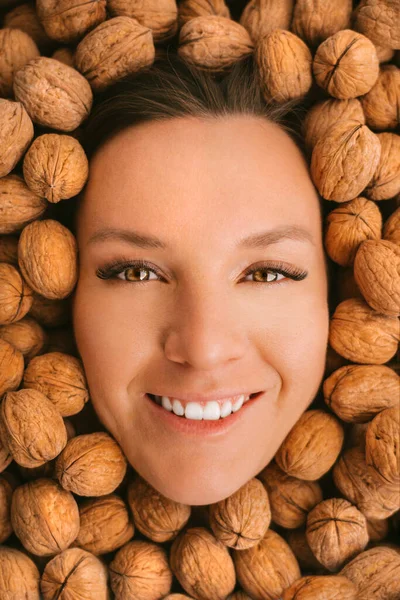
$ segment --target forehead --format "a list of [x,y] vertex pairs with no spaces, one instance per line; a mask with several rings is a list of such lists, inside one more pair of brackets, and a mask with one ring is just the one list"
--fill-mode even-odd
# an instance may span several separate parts
[[167,239],[183,230],[201,235],[216,229],[223,235],[224,230],[240,237],[245,222],[252,229],[260,229],[260,223],[272,226],[292,224],[305,224],[312,230],[320,227],[318,197],[309,175],[305,160],[293,140],[278,125],[253,116],[240,115],[208,120],[191,117],[151,122],[128,128],[117,134],[102,146],[90,162],[90,173],[78,221],[79,229],[84,228],[84,234],[89,236],[100,227],[129,227],[149,230]]

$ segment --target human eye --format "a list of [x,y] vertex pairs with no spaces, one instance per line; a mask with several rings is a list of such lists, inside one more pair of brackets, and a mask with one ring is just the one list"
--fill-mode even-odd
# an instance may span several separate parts
[[132,283],[142,284],[150,280],[148,275],[147,277],[144,272],[151,272],[162,279],[160,272],[157,267],[145,261],[141,260],[132,261],[132,260],[119,259],[119,260],[107,264],[97,269],[96,274],[100,279],[111,280],[119,280]]
[[281,262],[276,263],[264,263],[258,264],[248,269],[245,273],[246,276],[250,275],[257,274],[256,280],[250,282],[255,283],[269,283],[280,284],[286,278],[298,281],[305,279],[308,275],[307,271],[298,268]]

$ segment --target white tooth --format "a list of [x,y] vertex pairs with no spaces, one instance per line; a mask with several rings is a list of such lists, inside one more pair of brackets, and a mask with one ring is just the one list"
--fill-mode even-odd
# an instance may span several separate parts
[[185,411],[181,403],[178,399],[173,399],[172,406],[172,410],[174,413],[175,414],[179,416],[183,416],[185,412]]
[[[172,405],[169,398],[166,396],[162,396],[161,401],[162,406],[167,410],[170,411],[172,411]],[[157,398],[159,398],[158,396]]]
[[233,404],[232,408],[232,412],[235,412],[239,410],[242,406],[243,405],[245,396],[243,395],[241,395]]
[[216,401],[212,401],[207,403],[203,409],[203,420],[218,420],[220,417],[220,406],[218,402]]
[[203,409],[201,405],[197,403],[193,402],[188,402],[185,408],[185,417],[189,419],[198,420],[202,420],[203,418]]
[[226,400],[228,401],[225,401],[220,410],[221,416],[221,418],[224,418],[230,415],[232,411],[232,403],[230,400]]

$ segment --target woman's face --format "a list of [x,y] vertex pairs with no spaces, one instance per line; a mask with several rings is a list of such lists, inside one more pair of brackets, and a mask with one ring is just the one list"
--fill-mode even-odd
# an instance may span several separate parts
[[[323,246],[319,201],[306,164],[297,146],[279,126],[257,117],[242,115],[207,121],[190,117],[143,124],[124,130],[100,148],[91,161],[90,174],[77,219],[80,272],[73,300],[73,323],[77,346],[83,362],[94,407],[101,421],[119,443],[133,468],[164,496],[189,505],[207,505],[227,498],[268,465],[284,438],[315,397],[323,377],[328,334],[328,286]],[[217,399],[244,393],[264,392],[235,413],[232,425],[214,435],[183,431],[173,426],[185,416],[173,416],[144,396],[149,393],[187,399],[192,393]],[[242,238],[267,232],[263,244],[239,245]],[[120,265],[110,280],[99,277],[98,269],[106,270],[110,262]],[[138,236],[158,238],[165,246],[140,244]],[[123,261],[145,260],[151,266],[127,268]],[[297,279],[275,273],[279,267],[304,276]]]

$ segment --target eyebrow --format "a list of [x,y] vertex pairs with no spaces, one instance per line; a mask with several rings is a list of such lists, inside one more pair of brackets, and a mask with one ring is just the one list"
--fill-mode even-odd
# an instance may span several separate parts
[[[304,242],[309,242],[315,246],[315,240],[310,232],[302,227],[294,225],[288,225],[252,234],[243,238],[240,238],[236,246],[239,249],[252,249],[265,247],[285,239],[289,239]],[[125,241],[135,246],[146,249],[153,248],[166,250],[170,248],[166,243],[154,236],[150,235],[145,235],[130,229],[116,228],[107,227],[100,230],[93,234],[88,240],[87,245],[96,244],[110,240],[115,241]]]

